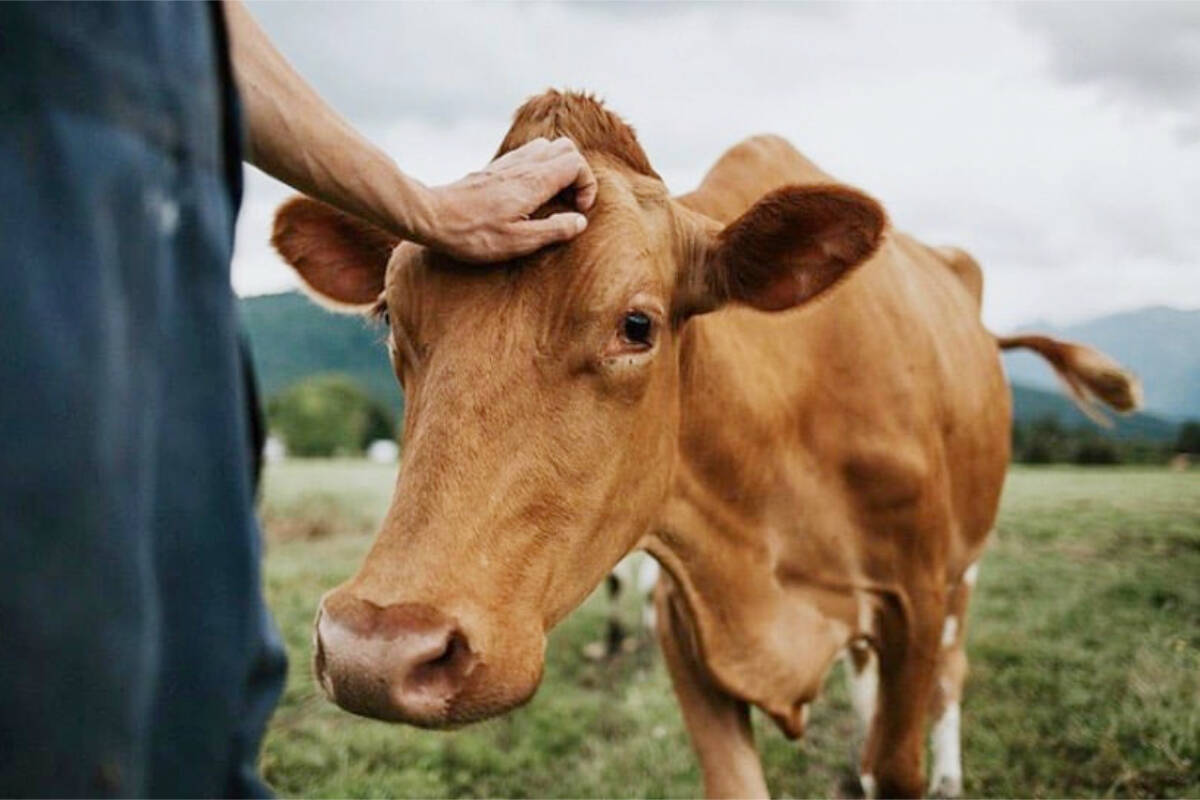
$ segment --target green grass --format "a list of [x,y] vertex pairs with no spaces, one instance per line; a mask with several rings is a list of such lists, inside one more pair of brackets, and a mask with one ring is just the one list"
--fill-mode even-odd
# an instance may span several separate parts
[[[964,761],[968,796],[1200,796],[1200,475],[1152,469],[1015,468],[1009,476],[996,537],[984,561],[971,612],[968,650],[972,666],[964,707]],[[581,648],[602,635],[607,608],[602,598],[594,597],[551,634],[544,684],[530,704],[502,718],[452,733],[435,733],[359,719],[336,709],[321,697],[309,673],[311,621],[319,595],[354,572],[389,499],[395,468],[348,462],[288,462],[268,468],[263,511],[270,540],[266,565],[269,600],[286,639],[292,662],[286,693],[265,742],[261,763],[266,777],[283,795],[326,796],[691,797],[702,792],[699,775],[660,656],[652,645],[599,665],[581,657]],[[775,796],[835,796],[849,774],[848,751],[854,724],[840,675],[834,672],[801,744],[789,743],[759,716],[755,724],[769,784]],[[627,619],[637,619],[631,597]]]

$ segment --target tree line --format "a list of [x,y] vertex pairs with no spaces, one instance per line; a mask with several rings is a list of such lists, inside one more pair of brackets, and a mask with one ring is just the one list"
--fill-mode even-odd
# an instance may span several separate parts
[[[320,457],[361,455],[372,440],[396,438],[398,420],[392,410],[365,390],[360,382],[344,374],[323,373],[298,381],[272,397],[267,404],[268,429],[283,442],[292,456]],[[1012,459],[1017,462],[1032,464],[1069,463],[1095,465],[1164,463],[1181,453],[1200,458],[1200,421],[1192,420],[1181,424],[1175,442],[1141,439],[1117,439],[1092,426],[1067,427],[1056,416],[1046,415],[1027,421],[1015,421],[1012,430]]]
[[1182,424],[1174,441],[1164,441],[1144,439],[1118,439],[1107,435],[1097,427],[1066,427],[1055,416],[1042,416],[1029,421],[1014,421],[1012,432],[1012,461],[1030,464],[1071,463],[1083,465],[1148,464],[1164,464],[1180,453],[1193,457],[1200,456],[1200,421],[1190,420]]

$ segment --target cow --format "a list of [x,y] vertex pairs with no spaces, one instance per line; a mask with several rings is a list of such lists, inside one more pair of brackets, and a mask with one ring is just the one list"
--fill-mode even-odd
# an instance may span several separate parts
[[[392,504],[359,571],[322,598],[314,627],[314,672],[328,698],[357,715],[442,729],[497,715],[528,701],[540,682],[547,632],[588,596],[625,554],[640,548],[664,570],[655,595],[658,637],[709,796],[768,796],[749,721],[751,705],[767,713],[788,737],[798,737],[826,673],[840,656],[851,666],[854,702],[866,730],[858,768],[867,794],[916,797],[924,791],[924,729],[933,721],[932,793],[960,792],[959,722],[967,603],[996,514],[1010,453],[1010,394],[998,355],[1001,347],[1030,347],[1046,356],[1081,402],[1128,410],[1138,403],[1136,379],[1094,350],[1044,337],[997,339],[981,323],[982,276],[972,257],[956,248],[931,248],[890,227],[880,203],[824,173],[779,136],[752,137],[724,154],[694,192],[672,198],[628,125],[589,95],[548,91],[520,107],[498,153],[540,138],[570,137],[587,159],[600,185],[585,233],[530,256],[487,267],[460,263],[306,198],[291,199],[277,213],[272,242],[316,299],[384,320],[392,363],[407,400],[404,456]],[[538,213],[571,207],[564,195]]]
[[[596,661],[615,658],[622,652],[637,649],[642,633],[654,632],[655,616],[654,594],[660,571],[657,562],[650,558],[630,556],[618,563],[605,582],[608,605],[608,619],[604,640],[591,642],[583,647],[583,655],[590,660]],[[638,629],[631,635],[622,619],[621,597],[626,587],[632,590],[639,606]]]

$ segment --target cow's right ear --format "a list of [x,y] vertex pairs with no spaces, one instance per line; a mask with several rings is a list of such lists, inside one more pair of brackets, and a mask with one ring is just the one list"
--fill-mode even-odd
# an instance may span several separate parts
[[271,242],[280,254],[297,272],[304,284],[319,301],[337,310],[362,313],[372,309],[383,289],[387,264],[400,239],[371,224],[307,197],[295,197],[281,206],[276,213]]

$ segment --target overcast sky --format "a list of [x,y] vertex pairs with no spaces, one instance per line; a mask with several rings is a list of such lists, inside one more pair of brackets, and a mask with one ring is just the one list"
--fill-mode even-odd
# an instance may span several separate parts
[[[523,99],[548,87],[591,89],[634,126],[653,164],[675,193],[690,190],[724,149],[754,132],[779,132],[832,174],[873,194],[888,208],[895,225],[932,244],[953,243],[972,251],[986,270],[985,319],[998,330],[1039,318],[1061,323],[1150,304],[1200,308],[1200,3],[755,5],[314,3],[252,3],[251,10],[284,54],[333,106],[390,154],[406,172],[428,183],[449,182],[487,162]],[[291,191],[251,168],[238,234],[233,283],[243,295],[290,289],[296,281],[267,244],[272,211]]]

